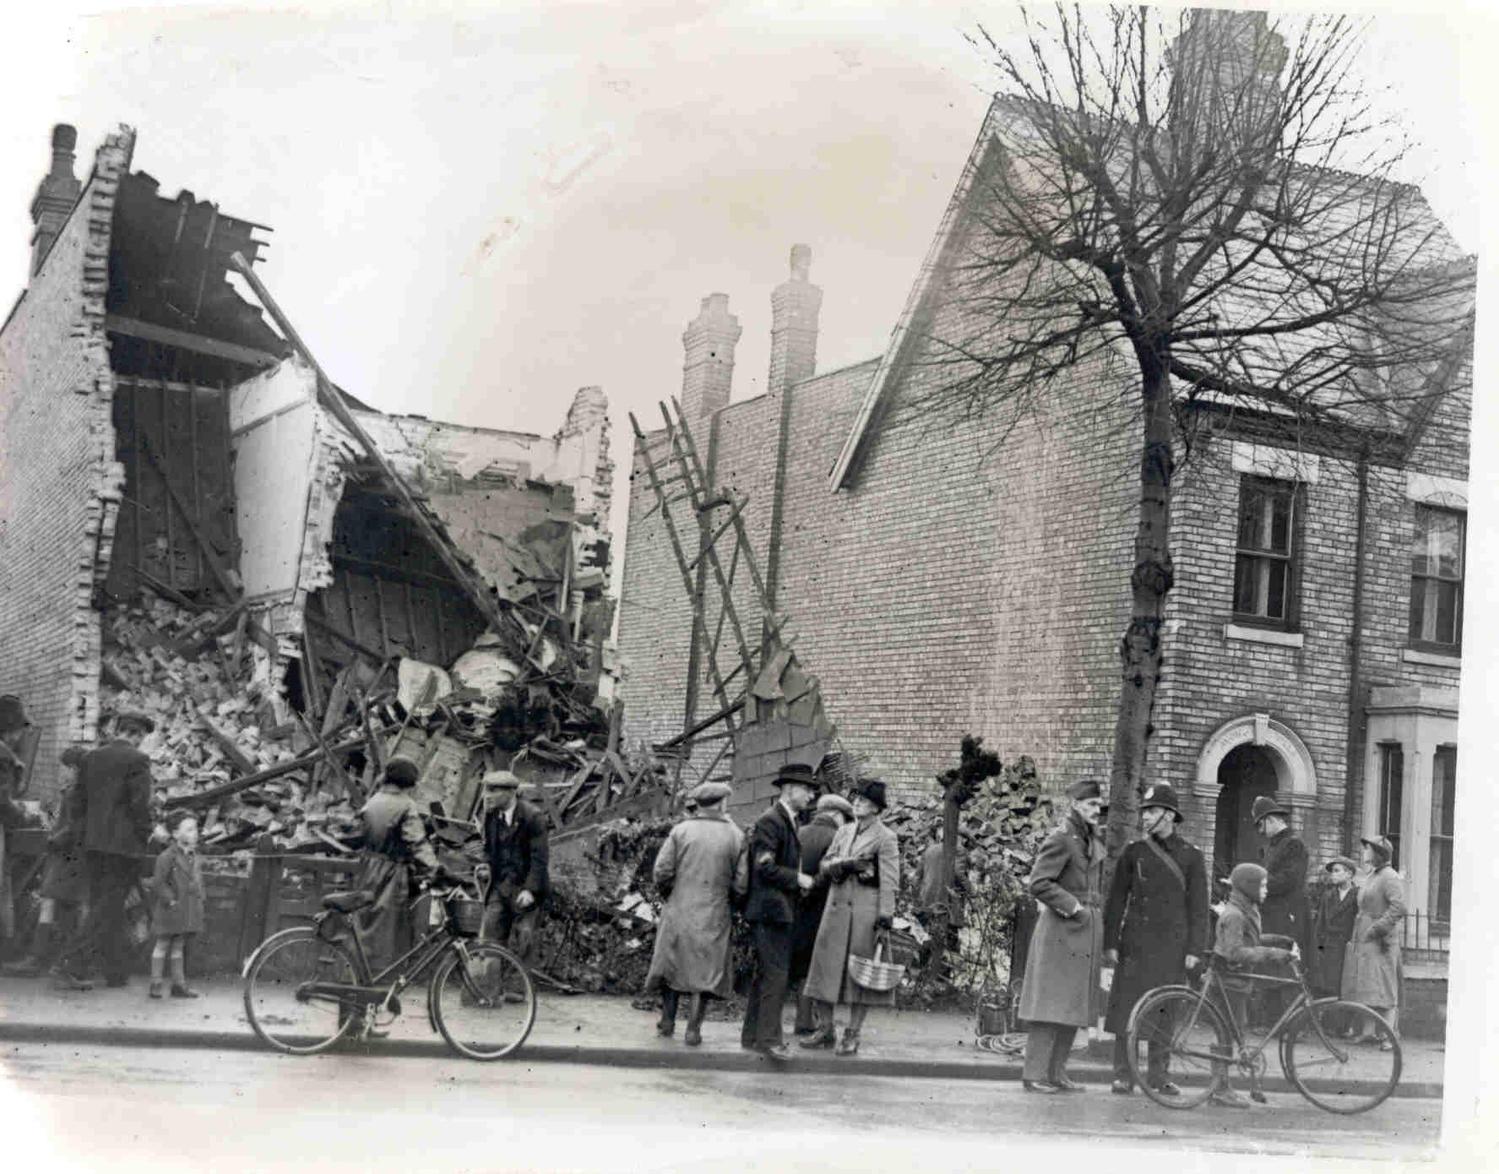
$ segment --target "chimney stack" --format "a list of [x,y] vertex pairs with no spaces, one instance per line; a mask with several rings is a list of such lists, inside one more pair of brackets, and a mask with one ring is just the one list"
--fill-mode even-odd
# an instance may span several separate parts
[[1171,116],[1178,135],[1188,136],[1189,150],[1214,151],[1229,147],[1254,151],[1274,150],[1280,143],[1274,128],[1280,102],[1279,76],[1286,63],[1288,51],[1283,37],[1269,26],[1264,12],[1194,9],[1184,17],[1183,30],[1174,40],[1167,56],[1172,73],[1170,100]]
[[732,380],[735,346],[742,332],[739,321],[728,309],[728,295],[721,293],[714,293],[701,300],[700,313],[688,326],[682,337],[685,351],[681,403],[682,413],[691,429],[728,404]]
[[815,369],[819,311],[823,294],[821,288],[811,284],[808,278],[811,260],[811,248],[804,243],[792,246],[790,258],[790,278],[773,291],[771,350],[767,390],[772,395],[814,374]]
[[50,170],[39,185],[30,210],[35,227],[32,239],[33,252],[31,270],[32,276],[38,272],[52,244],[60,232],[81,192],[82,186],[73,171],[77,133],[72,125],[58,124],[53,127],[51,139],[52,162]]

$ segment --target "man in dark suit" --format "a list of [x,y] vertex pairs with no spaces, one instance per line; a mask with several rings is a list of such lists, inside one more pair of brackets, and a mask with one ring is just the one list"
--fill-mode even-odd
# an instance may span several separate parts
[[488,772],[483,779],[485,814],[483,829],[485,854],[492,872],[480,938],[495,941],[513,951],[529,969],[535,966],[540,911],[549,887],[548,865],[549,835],[546,817],[539,809],[517,798],[521,780],[507,769]]
[[813,801],[818,789],[813,769],[800,763],[783,765],[774,782],[780,793],[777,799],[756,822],[750,836],[750,887],[744,916],[754,929],[755,971],[741,1034],[741,1046],[783,1062],[792,1056],[783,1038],[782,1011],[788,984],[794,928],[799,897],[811,888],[814,879],[801,871],[797,815]]
[[[1307,889],[1309,854],[1304,842],[1291,831],[1289,823],[1290,813],[1271,796],[1262,794],[1254,800],[1251,815],[1257,830],[1266,841],[1263,866],[1266,870],[1268,890],[1260,910],[1263,933],[1287,936],[1296,940],[1303,956],[1310,956],[1312,946],[1310,933],[1311,911]],[[1257,992],[1267,1026],[1275,1020],[1295,996],[1290,987],[1270,987],[1267,983],[1264,989]]]
[[73,963],[89,946],[98,950],[107,986],[126,986],[128,959],[124,905],[129,891],[139,878],[141,855],[145,852],[152,826],[150,811],[152,783],[149,759],[138,748],[156,724],[144,713],[123,712],[115,715],[113,740],[87,754],[78,770],[78,784],[82,791],[81,815],[89,898],[87,915],[75,936],[53,964],[53,984],[68,989],[88,989],[73,972]]

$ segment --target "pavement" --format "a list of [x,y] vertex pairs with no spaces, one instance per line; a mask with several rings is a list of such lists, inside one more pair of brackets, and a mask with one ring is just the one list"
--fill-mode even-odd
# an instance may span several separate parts
[[[865,1023],[857,1056],[836,1058],[831,1052],[798,1050],[791,1063],[780,1065],[739,1047],[739,1022],[710,1017],[704,1024],[702,1045],[691,1049],[681,1042],[686,1014],[679,1018],[676,1038],[662,1039],[654,1033],[655,1013],[634,1009],[626,997],[541,994],[533,1032],[516,1055],[529,1063],[555,1062],[634,1068],[750,1072],[775,1068],[786,1072],[958,1080],[1019,1081],[1020,1055],[995,1053],[977,1046],[971,1017],[939,1012],[872,1010]],[[0,977],[0,1042],[268,1051],[245,1019],[240,980],[194,981],[203,998],[148,1000],[145,981],[135,978],[126,988],[75,992],[54,990],[46,979]],[[388,1056],[432,1057],[451,1054],[427,1023],[423,990],[405,995],[406,1010],[385,1039],[337,1045],[339,1051]],[[1440,1042],[1403,1040],[1403,1071],[1396,1097],[1441,1098],[1445,1052]],[[1068,1073],[1083,1084],[1107,1084],[1112,1078],[1108,1036],[1073,1051]],[[1292,1091],[1272,1058],[1262,1086],[1268,1092]]]

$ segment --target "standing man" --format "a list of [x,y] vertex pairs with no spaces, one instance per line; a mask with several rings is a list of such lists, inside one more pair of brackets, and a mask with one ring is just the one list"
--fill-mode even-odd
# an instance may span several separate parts
[[[1107,1009],[1106,1029],[1114,1035],[1112,1092],[1129,1096],[1135,1088],[1128,1060],[1127,1035],[1130,1015],[1142,994],[1156,987],[1184,983],[1207,949],[1208,897],[1204,855],[1180,835],[1177,826],[1183,819],[1174,790],[1168,783],[1149,786],[1140,800],[1144,838],[1128,845],[1117,863],[1104,912],[1104,964],[1116,966]],[[1167,1095],[1179,1094],[1168,1073],[1167,1032],[1149,1037],[1147,1079],[1152,1087]]]
[[806,765],[791,763],[782,767],[773,783],[781,793],[768,810],[757,819],[750,836],[750,886],[745,917],[753,928],[755,969],[741,1034],[741,1046],[778,1061],[790,1060],[792,1054],[783,1039],[782,1010],[788,983],[796,911],[800,895],[811,889],[813,878],[800,870],[800,850],[795,817],[813,801],[817,788],[814,772]]
[[70,969],[69,963],[90,944],[99,951],[107,987],[121,987],[127,984],[128,951],[124,910],[127,893],[140,877],[139,857],[145,852],[152,826],[150,810],[152,783],[149,760],[138,747],[155,726],[154,720],[143,713],[126,711],[114,716],[114,739],[86,755],[78,771],[82,800],[83,844],[89,895],[89,909],[74,939],[53,964],[54,985],[67,989],[88,989]]
[[1082,779],[1065,792],[1072,805],[1067,818],[1044,840],[1033,865],[1027,887],[1040,906],[1027,959],[1018,1014],[1028,1022],[1022,1085],[1027,1092],[1050,1094],[1085,1091],[1066,1075],[1065,1066],[1077,1029],[1095,1021],[1094,1002],[1099,979],[1102,928],[1097,909],[1104,851],[1102,837],[1097,834],[1097,823],[1104,806],[1100,782]]
[[684,1042],[691,1047],[701,1044],[701,1026],[708,996],[726,999],[732,993],[731,902],[745,894],[749,882],[747,841],[737,826],[720,818],[722,805],[733,789],[724,783],[705,782],[693,790],[697,811],[674,826],[654,858],[653,880],[665,897],[647,981],[646,991],[662,990],[663,1009],[657,1033],[666,1038],[674,1034],[679,998],[684,993],[691,999]]
[[538,808],[518,798],[520,779],[507,769],[488,772],[483,778],[485,813],[483,828],[485,852],[491,875],[480,939],[494,941],[515,953],[528,969],[535,969],[540,911],[549,888],[549,833],[546,818]]
[[[1263,795],[1255,799],[1251,812],[1257,831],[1266,841],[1263,865],[1268,875],[1268,894],[1261,907],[1262,931],[1267,934],[1282,935],[1296,940],[1303,958],[1311,955],[1311,910],[1306,888],[1310,856],[1303,842],[1289,828],[1289,812],[1271,796]],[[1291,988],[1276,986],[1260,991],[1266,1015],[1273,1021],[1295,995]]]

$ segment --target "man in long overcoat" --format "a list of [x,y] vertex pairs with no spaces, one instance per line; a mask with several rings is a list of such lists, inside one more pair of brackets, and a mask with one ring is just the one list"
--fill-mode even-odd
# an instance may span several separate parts
[[656,855],[652,875],[658,890],[666,894],[646,983],[647,991],[661,990],[663,1007],[657,1033],[669,1038],[674,1032],[680,994],[691,996],[684,1042],[692,1047],[701,1044],[701,1026],[708,996],[726,999],[732,993],[731,902],[744,896],[749,885],[748,840],[736,825],[721,818],[723,802],[732,791],[727,784],[707,782],[694,789],[695,813],[674,826]]
[[480,937],[510,948],[529,969],[535,967],[541,910],[549,889],[549,832],[546,816],[537,807],[518,798],[520,779],[507,769],[488,772],[483,778],[485,813],[483,828],[485,854],[491,873]]
[[[803,895],[797,910],[789,982],[794,985],[805,981],[810,966],[818,930],[825,910],[830,889],[829,878],[819,875],[820,865],[839,828],[853,819],[853,809],[848,800],[837,794],[830,793],[819,796],[812,820],[800,827],[798,834],[801,854],[800,867],[802,872],[814,878],[812,888]],[[795,1029],[799,1034],[816,1030],[813,1001],[803,992],[798,996]]]
[[[1208,895],[1204,855],[1180,835],[1178,825],[1183,819],[1175,792],[1168,783],[1148,786],[1141,799],[1141,818],[1145,837],[1126,846],[1116,866],[1104,912],[1104,963],[1116,965],[1107,1008],[1106,1029],[1114,1035],[1113,1091],[1124,1096],[1133,1092],[1133,1076],[1128,1061],[1127,1036],[1130,1014],[1141,996],[1155,987],[1183,983],[1207,949]],[[1147,1077],[1152,1087],[1170,1095],[1177,1091],[1168,1074],[1169,1052],[1165,1036],[1149,1040]]]
[[69,966],[90,945],[99,951],[107,986],[120,987],[127,983],[128,950],[124,908],[128,892],[140,877],[140,857],[146,849],[152,826],[150,807],[152,783],[149,760],[138,746],[155,727],[153,719],[142,713],[122,712],[114,717],[114,739],[89,753],[79,768],[79,785],[82,789],[83,843],[89,894],[89,909],[75,936],[53,964],[54,984],[72,988],[82,985]]
[[756,822],[750,836],[750,885],[745,917],[753,929],[755,968],[741,1032],[741,1046],[781,1062],[792,1058],[783,1038],[782,1011],[788,984],[796,909],[800,895],[812,887],[812,878],[800,870],[800,850],[796,822],[797,814],[812,802],[818,788],[812,768],[791,762],[780,769],[774,782],[780,796]]
[[1072,808],[1064,822],[1049,835],[1038,852],[1027,885],[1040,907],[1028,954],[1018,1014],[1029,1022],[1022,1079],[1025,1091],[1049,1094],[1084,1091],[1066,1075],[1065,1066],[1077,1029],[1092,1023],[1100,969],[1102,928],[1098,907],[1104,848],[1096,827],[1103,805],[1101,784],[1095,780],[1082,780],[1066,790]]
[[[1311,953],[1311,909],[1306,889],[1310,856],[1302,840],[1293,833],[1289,824],[1290,813],[1271,796],[1263,795],[1255,799],[1250,816],[1266,844],[1263,866],[1268,874],[1268,894],[1261,908],[1262,932],[1294,938],[1304,958]],[[1256,993],[1272,1023],[1295,995],[1290,988],[1275,987]]]

